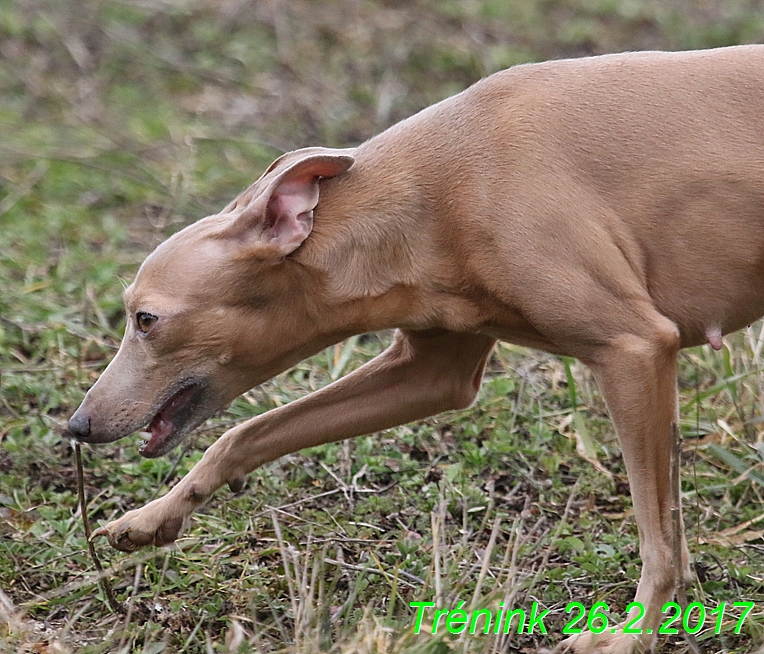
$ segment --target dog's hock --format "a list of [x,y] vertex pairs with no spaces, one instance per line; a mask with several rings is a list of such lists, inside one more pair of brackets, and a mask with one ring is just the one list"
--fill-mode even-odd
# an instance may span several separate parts
[[258,195],[245,207],[229,229],[231,235],[240,239],[256,238],[260,257],[265,258],[281,258],[296,250],[311,233],[313,222],[313,212],[319,201],[319,179],[326,177],[334,177],[347,171],[354,162],[354,158],[346,154],[322,154],[307,154],[281,171],[276,167],[262,178],[265,183],[270,175],[274,177],[262,193]]

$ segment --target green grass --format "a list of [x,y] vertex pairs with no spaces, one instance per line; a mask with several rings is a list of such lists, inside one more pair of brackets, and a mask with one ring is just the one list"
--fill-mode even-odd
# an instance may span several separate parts
[[[284,150],[305,145],[349,146],[504,65],[626,49],[704,47],[763,39],[764,13],[753,0],[655,2],[644,0],[445,0],[291,3],[145,2],[26,3],[0,0],[0,591],[0,650],[47,652],[428,652],[524,651],[558,642],[568,601],[607,601],[615,619],[631,600],[639,572],[637,539],[622,459],[600,395],[587,371],[576,363],[502,344],[495,349],[478,403],[472,408],[378,434],[291,455],[252,474],[242,494],[218,493],[175,547],[127,555],[97,548],[127,615],[112,615],[97,582],[76,504],[76,475],[72,445],[59,430],[116,350],[124,324],[120,295],[145,255],[168,234],[220,207]],[[709,607],[742,600],[757,602],[738,636],[733,633],[737,609],[719,637],[702,631],[706,652],[750,653],[764,641],[763,447],[759,408],[763,390],[758,325],[729,339],[725,354],[702,348],[685,352],[681,360],[684,505],[690,546],[698,577],[689,594]],[[187,448],[159,461],[139,458],[135,438],[84,450],[90,521],[100,524],[161,494],[198,461],[204,448],[233,424],[320,387],[380,352],[390,334],[364,336],[350,345],[351,359],[342,362],[343,345],[330,349],[244,396],[198,431]],[[489,636],[414,635],[412,601],[430,601],[438,595],[444,606],[540,603],[550,610],[549,635],[515,635],[508,643]],[[662,651],[684,652],[685,646],[675,638],[661,641]]]

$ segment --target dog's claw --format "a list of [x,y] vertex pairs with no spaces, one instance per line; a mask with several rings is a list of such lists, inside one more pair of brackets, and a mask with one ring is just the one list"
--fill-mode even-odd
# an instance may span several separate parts
[[104,527],[100,527],[93,531],[90,536],[89,542],[93,542],[97,538],[103,536],[108,536],[108,530]]

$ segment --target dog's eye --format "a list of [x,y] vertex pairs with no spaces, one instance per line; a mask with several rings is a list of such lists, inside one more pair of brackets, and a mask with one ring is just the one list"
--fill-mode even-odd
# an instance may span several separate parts
[[158,318],[151,314],[144,312],[138,312],[136,315],[136,323],[139,330],[143,333],[148,333],[155,323],[157,322]]

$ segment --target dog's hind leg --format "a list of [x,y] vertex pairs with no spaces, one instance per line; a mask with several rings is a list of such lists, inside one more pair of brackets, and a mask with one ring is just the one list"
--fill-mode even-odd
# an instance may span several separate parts
[[217,489],[227,483],[234,489],[239,488],[247,474],[264,463],[298,450],[381,430],[448,410],[466,407],[474,400],[481,382],[485,362],[495,341],[489,337],[440,331],[434,332],[397,332],[394,342],[386,351],[365,365],[334,383],[301,399],[252,419],[230,430],[208,449],[202,459],[183,480],[166,495],[96,531],[95,535],[106,535],[112,546],[124,550],[133,550],[149,544],[161,545],[175,540],[186,518]]
[[[672,599],[675,591],[675,579],[671,506],[670,467],[674,425],[678,418],[677,403],[676,359],[680,341],[678,330],[670,320],[652,311],[639,325],[631,324],[623,334],[610,339],[590,364],[600,384],[619,437],[630,483],[634,509],[638,530],[643,568],[635,599],[639,605],[632,608],[627,622],[632,628],[632,634],[624,633],[622,625],[614,635],[610,629],[598,635],[587,632],[564,641],[557,651],[579,654],[628,654],[652,650],[661,620],[663,604]],[[682,565],[684,574],[688,573],[689,556],[682,528]],[[641,620],[634,620],[643,609]]]

